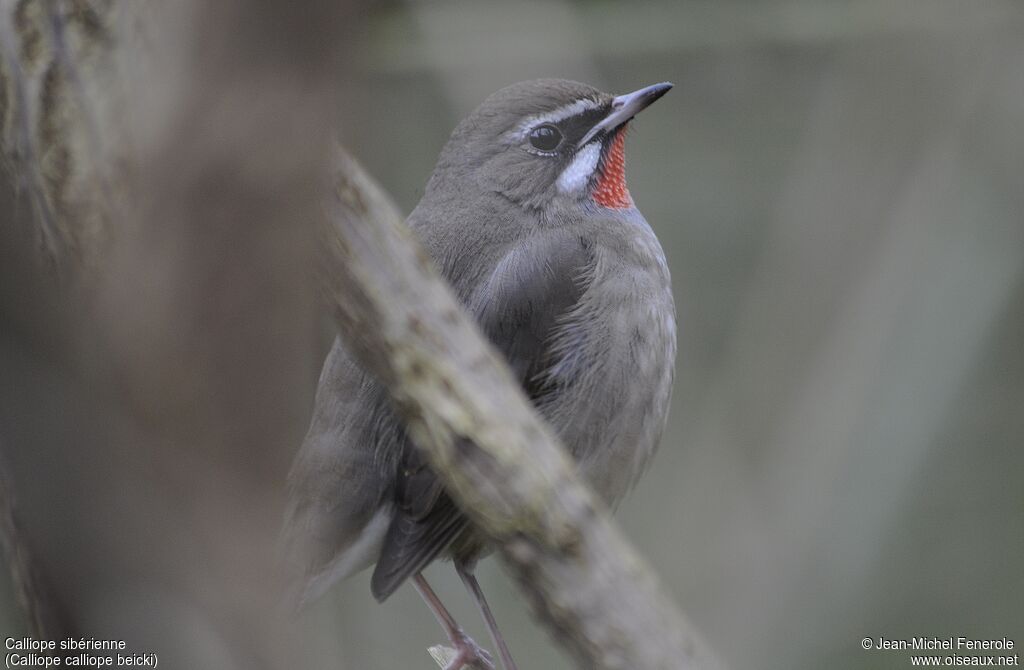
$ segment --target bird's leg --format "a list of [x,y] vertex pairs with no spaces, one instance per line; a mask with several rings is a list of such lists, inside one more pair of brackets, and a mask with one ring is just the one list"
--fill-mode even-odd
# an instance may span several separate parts
[[481,588],[473,572],[472,566],[456,560],[455,567],[461,579],[473,596],[485,621],[493,642],[498,652],[505,670],[517,670],[517,667],[501,634]]
[[457,670],[475,663],[490,670],[494,670],[494,665],[490,655],[487,651],[480,647],[464,632],[451,615],[421,573],[417,573],[412,579],[414,586],[433,613],[435,617],[444,630],[449,640],[455,648],[456,655],[448,664],[444,670]]

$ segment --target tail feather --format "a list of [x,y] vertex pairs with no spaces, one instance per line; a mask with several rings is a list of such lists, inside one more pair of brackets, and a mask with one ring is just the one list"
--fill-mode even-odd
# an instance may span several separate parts
[[424,518],[418,518],[402,513],[396,514],[389,527],[371,581],[371,593],[381,603],[400,587],[404,581],[422,570],[448,547],[468,525],[468,520],[445,493]]

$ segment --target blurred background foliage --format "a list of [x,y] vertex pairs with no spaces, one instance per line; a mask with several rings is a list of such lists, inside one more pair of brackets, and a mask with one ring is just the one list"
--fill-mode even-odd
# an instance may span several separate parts
[[[1024,5],[1014,1],[788,0],[711,2],[397,2],[374,6],[355,45],[356,65],[342,86],[341,135],[408,212],[414,206],[451,127],[491,92],[512,81],[544,76],[575,78],[615,93],[670,79],[677,88],[634,122],[626,150],[630,191],[667,249],[681,323],[677,380],[672,416],[655,463],[617,517],[715,648],[736,668],[907,668],[908,653],[860,650],[863,636],[1009,636],[1024,645],[1024,79]],[[412,667],[436,632],[409,588],[380,607],[371,601],[364,577],[344,583],[319,606],[337,617],[338,643],[364,668]],[[566,664],[530,619],[495,561],[487,561],[481,574],[523,667],[547,668]],[[447,602],[482,636],[470,603],[449,568],[430,570]]]
[[[495,89],[515,81],[544,76],[574,78],[614,93],[669,79],[677,88],[634,122],[626,150],[630,192],[664,244],[673,274],[680,326],[677,382],[670,422],[652,469],[620,509],[617,518],[712,645],[733,668],[908,668],[909,653],[861,650],[863,636],[1008,637],[1024,645],[1024,14],[1020,0],[721,0],[637,2],[410,1],[369,3],[349,25],[337,115],[340,138],[408,211],[415,205],[452,126]],[[331,590],[301,620],[311,666],[376,670],[429,667],[425,649],[441,638],[435,623],[410,587],[378,606],[363,574]],[[569,662],[539,628],[495,560],[487,560],[478,573],[521,668],[566,668]],[[479,641],[487,634],[451,568],[436,564],[427,574],[459,619]],[[290,416],[289,436],[263,473],[271,483],[297,446],[304,417]],[[317,361],[291,375],[308,392],[297,400],[309,407]],[[20,627],[11,598],[0,612],[4,632]],[[314,358],[310,351],[289,349],[281,364]],[[59,399],[40,412],[63,411]],[[4,398],[25,395],[11,386]]]

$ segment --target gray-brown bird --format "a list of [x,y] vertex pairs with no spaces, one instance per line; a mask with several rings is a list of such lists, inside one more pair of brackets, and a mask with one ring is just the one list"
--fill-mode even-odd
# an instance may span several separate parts
[[[578,82],[550,79],[517,83],[496,92],[457,126],[443,150],[423,196],[407,222],[483,332],[506,359],[540,414],[552,425],[594,491],[613,506],[638,478],[661,437],[670,401],[676,345],[675,313],[667,263],[655,234],[636,207],[625,184],[624,145],[626,123],[671,88],[668,82],[615,97]],[[340,339],[336,341],[321,374],[313,420],[290,475],[286,536],[298,571],[302,601],[317,597],[333,582],[375,564],[371,585],[373,595],[382,602],[410,577],[458,650],[450,670],[477,660],[491,667],[490,657],[463,633],[419,573],[437,557],[449,557],[479,606],[507,670],[515,667],[472,571],[478,559],[488,551],[487,539],[477,532],[406,435],[384,388],[359,366]]]

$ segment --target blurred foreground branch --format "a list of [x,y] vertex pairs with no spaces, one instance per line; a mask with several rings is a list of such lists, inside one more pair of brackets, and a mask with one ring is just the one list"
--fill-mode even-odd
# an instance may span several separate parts
[[4,459],[0,458],[0,544],[3,548],[4,558],[10,571],[15,598],[25,617],[27,629],[30,635],[38,639],[54,639],[71,635],[72,632],[61,614],[59,604],[55,598],[20,522],[17,513],[17,503],[9,468]]
[[[163,668],[288,668],[316,666],[302,629],[281,616],[276,544],[283,501],[283,475],[303,431],[316,375],[311,349],[320,332],[311,275],[315,227],[327,185],[339,53],[350,2],[327,0],[295,4],[276,0],[165,3],[0,0],[0,157],[0,249],[0,443],[10,479],[3,482],[0,530],[6,534],[16,586],[25,596],[33,636],[58,641],[70,634],[125,641],[127,653],[153,654]],[[68,629],[38,626],[56,603]]]
[[[178,24],[149,20],[158,55],[145,59],[125,14],[96,15],[87,3],[0,3],[5,66],[0,74],[0,123],[5,151],[32,206],[41,250],[71,281],[71,306],[43,290],[33,296],[63,312],[50,323],[25,312],[26,333],[57,340],[44,359],[64,355],[71,369],[48,370],[18,340],[0,359],[22,392],[6,403],[21,410],[19,442],[6,445],[24,500],[25,526],[51,570],[56,592],[83,633],[104,626],[144,650],[206,666],[215,652],[199,644],[171,644],[166,621],[186,640],[195,629],[216,631],[220,648],[247,667],[284,667],[289,642],[274,635],[271,530],[277,520],[272,492],[300,423],[306,380],[301,363],[314,327],[305,274],[308,232],[319,211],[320,184],[329,169],[323,142],[331,114],[330,86],[339,12],[334,2],[308,3],[299,14],[286,2],[200,4]],[[574,466],[536,415],[501,361],[456,304],[385,194],[345,154],[332,164],[339,182],[321,235],[322,281],[349,345],[392,392],[414,438],[464,509],[496,540],[505,561],[555,636],[585,668],[712,668],[718,664],[576,475]],[[62,409],[56,434],[46,423],[49,404]]]
[[344,336],[363,364],[388,386],[415,442],[427,452],[432,464],[462,508],[496,541],[503,559],[556,639],[586,668],[719,668],[718,662],[609,519],[608,514],[576,476],[573,465],[551,431],[536,415],[504,364],[458,305],[386,195],[353,160],[338,149],[336,195],[323,242],[322,280]]

